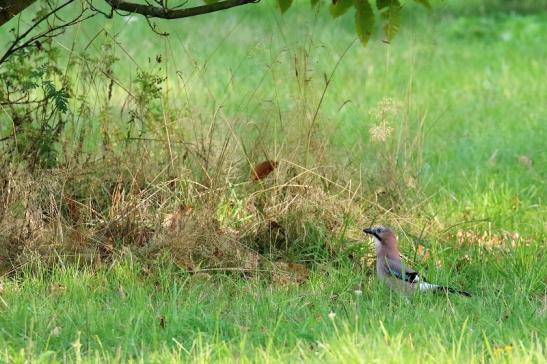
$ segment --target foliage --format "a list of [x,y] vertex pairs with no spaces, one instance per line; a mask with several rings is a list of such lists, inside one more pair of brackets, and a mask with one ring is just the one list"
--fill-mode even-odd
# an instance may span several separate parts
[[[74,0],[69,0],[65,2],[40,2],[41,7],[26,30],[22,30],[19,26],[12,28],[15,38],[0,59],[0,66],[17,52],[40,43],[47,39],[55,38],[64,33],[66,29],[81,23],[100,14],[107,18],[111,18],[115,15],[130,16],[137,14],[144,16],[151,30],[157,34],[167,36],[169,33],[159,31],[156,24],[151,22],[150,18],[165,18],[169,19],[195,16],[257,2],[253,0],[234,0],[220,1],[202,0],[207,5],[190,7],[192,6],[170,8],[167,3],[159,2],[155,6],[147,2],[146,5],[136,2],[106,0],[107,9],[102,9],[91,2],[82,2],[79,12],[68,20],[64,20],[62,16],[64,8],[71,5],[75,8],[78,2]],[[331,15],[335,18],[341,16],[353,8],[355,12],[355,22],[357,34],[363,45],[367,44],[375,29],[375,15],[371,0],[332,0],[329,7]],[[400,14],[402,7],[398,0],[378,0],[376,4],[382,21],[386,40],[390,41],[394,38],[400,27]],[[281,13],[287,12],[293,4],[293,0],[275,0]],[[311,6],[313,11],[325,1],[317,0],[311,0]],[[426,7],[430,8],[429,0],[414,0]],[[226,7],[215,8],[226,3]],[[128,11],[122,14],[121,10]]]
[[368,1],[364,0],[355,0],[355,20],[357,33],[362,43],[366,44],[370,38],[374,29],[374,16],[372,8]]
[[0,101],[7,109],[12,123],[2,125],[3,138],[5,151],[14,158],[27,160],[30,167],[41,166],[53,167],[57,165],[59,141],[63,131],[69,111],[70,85],[62,80],[62,72],[56,64],[59,58],[58,48],[54,47],[50,41],[37,47],[29,48],[23,50],[0,70],[0,78],[4,80],[4,86],[0,92]]
[[[381,14],[382,19],[384,19],[384,24],[383,29],[388,41],[391,41],[395,36],[399,30],[400,26],[400,19],[402,7],[398,0],[377,0],[377,6]],[[424,3],[427,4],[427,2]]]
[[[370,39],[375,29],[375,13],[373,10],[373,2],[369,0],[331,0],[329,7],[330,13],[334,19],[341,16],[353,8],[355,15],[355,22],[356,32],[363,45],[366,45]],[[402,6],[398,0],[377,0],[376,6],[382,20],[384,33],[388,42],[392,40],[400,29],[400,17]],[[282,13],[286,12],[294,2],[285,0],[277,0],[280,9]],[[414,0],[418,3],[430,9],[432,8],[429,0]],[[322,0],[311,0],[312,8],[318,5]]]

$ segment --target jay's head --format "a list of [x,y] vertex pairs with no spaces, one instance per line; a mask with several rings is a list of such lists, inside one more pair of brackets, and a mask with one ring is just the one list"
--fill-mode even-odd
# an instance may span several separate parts
[[377,251],[383,247],[386,248],[396,248],[396,237],[393,231],[389,228],[385,226],[381,225],[376,225],[369,228],[363,229],[363,232],[370,235],[373,238],[375,245]]

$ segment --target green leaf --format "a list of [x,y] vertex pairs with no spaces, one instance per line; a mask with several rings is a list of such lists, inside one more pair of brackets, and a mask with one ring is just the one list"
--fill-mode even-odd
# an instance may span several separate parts
[[57,108],[63,113],[67,112],[68,110],[68,102],[69,94],[63,89],[62,89],[58,91],[54,97],[54,100]]
[[338,17],[346,13],[351,6],[353,5],[354,1],[355,0],[333,0],[330,6],[330,12],[333,17],[334,18]]
[[44,80],[42,84],[44,88],[46,96],[47,98],[52,97],[55,95],[56,91],[56,89],[52,81],[48,80]]
[[32,81],[22,81],[21,86],[22,84],[22,88],[24,91],[28,91],[36,88],[39,86],[36,82]]
[[318,5],[318,4],[320,0],[311,0],[311,5],[313,9],[316,5]]
[[294,0],[277,0],[278,5],[281,11],[281,13],[285,13],[289,8],[292,5],[293,1]]
[[43,80],[42,85],[46,97],[53,99],[56,106],[63,114],[68,110],[68,100],[69,96],[68,92],[64,89],[56,90],[55,86],[53,82],[49,80]]
[[362,44],[366,45],[369,41],[374,29],[374,24],[375,20],[374,15],[372,8],[370,4],[367,0],[354,0],[354,6],[356,10],[355,17],[356,32]]
[[429,0],[413,0],[416,2],[420,4],[429,9],[433,8],[432,7],[431,4]]
[[392,40],[400,29],[401,19],[401,13],[402,7],[399,0],[377,0],[377,6],[381,13],[381,16],[383,20],[383,29],[385,34],[388,41]]
[[203,0],[203,2],[209,5],[210,4],[216,3],[220,0]]

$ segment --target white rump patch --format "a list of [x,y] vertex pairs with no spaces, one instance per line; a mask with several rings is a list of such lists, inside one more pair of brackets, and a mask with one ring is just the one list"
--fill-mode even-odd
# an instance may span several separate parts
[[418,288],[420,291],[424,291],[433,290],[439,287],[438,285],[432,284],[425,282],[420,282],[418,286]]

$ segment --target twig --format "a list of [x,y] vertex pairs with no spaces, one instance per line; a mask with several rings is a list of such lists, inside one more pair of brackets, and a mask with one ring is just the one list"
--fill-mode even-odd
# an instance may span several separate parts
[[178,9],[171,9],[167,8],[128,2],[119,0],[104,0],[115,10],[120,10],[143,15],[151,18],[176,19],[196,16],[228,9],[234,7],[253,3],[257,3],[261,0],[227,0],[214,3],[194,7]]

